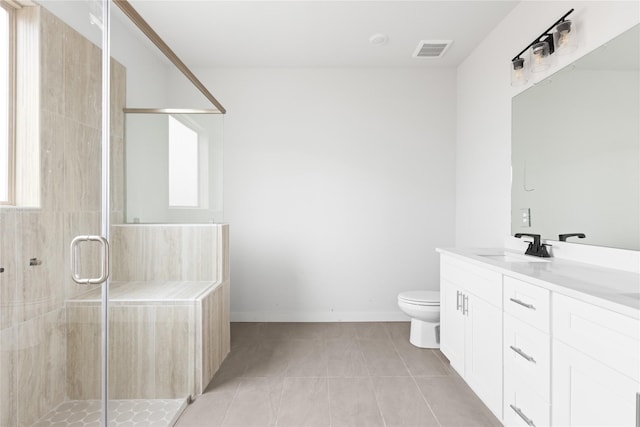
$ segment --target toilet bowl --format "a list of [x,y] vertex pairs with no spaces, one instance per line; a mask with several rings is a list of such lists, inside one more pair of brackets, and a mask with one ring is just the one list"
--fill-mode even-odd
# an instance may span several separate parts
[[440,293],[437,291],[409,291],[398,294],[398,305],[401,310],[411,318],[410,337],[410,342],[415,346],[422,348],[439,348],[439,331],[440,309]]

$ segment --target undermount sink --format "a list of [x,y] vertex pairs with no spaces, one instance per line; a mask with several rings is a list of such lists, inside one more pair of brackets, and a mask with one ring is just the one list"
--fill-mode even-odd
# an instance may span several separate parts
[[522,255],[510,253],[496,253],[492,254],[478,254],[478,256],[491,259],[505,262],[518,263],[543,263],[550,262],[550,258],[543,258],[532,256],[526,255]]

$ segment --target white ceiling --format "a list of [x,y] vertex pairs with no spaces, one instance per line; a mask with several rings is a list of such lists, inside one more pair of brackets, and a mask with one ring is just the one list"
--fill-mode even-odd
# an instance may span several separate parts
[[[131,0],[132,4],[181,59],[190,67],[456,67],[519,2],[514,0],[482,1],[460,1],[456,0],[436,1],[238,1],[184,1]],[[442,59],[413,59],[412,55],[420,40],[454,40]],[[373,46],[368,39],[377,32],[388,35],[388,42],[382,46]]]

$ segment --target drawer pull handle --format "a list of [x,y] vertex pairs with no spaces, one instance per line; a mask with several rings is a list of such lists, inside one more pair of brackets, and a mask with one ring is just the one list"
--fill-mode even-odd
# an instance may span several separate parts
[[467,295],[463,295],[463,304],[462,309],[463,315],[467,315],[468,313],[468,297]]
[[636,393],[636,427],[640,427],[640,393]]
[[460,291],[456,291],[457,294],[456,299],[456,311],[459,311],[461,307],[460,296],[461,298],[462,293]]
[[534,363],[536,363],[535,359],[532,357],[523,352],[521,349],[513,346],[510,346],[510,350],[511,349],[516,353],[528,361]]
[[531,304],[526,303],[520,300],[514,298],[510,298],[510,301],[525,307],[532,310],[535,310],[535,306],[534,306]]
[[512,404],[510,404],[511,409],[521,418],[530,426],[535,427],[535,425],[532,420],[527,417],[522,411],[521,409],[517,407]]

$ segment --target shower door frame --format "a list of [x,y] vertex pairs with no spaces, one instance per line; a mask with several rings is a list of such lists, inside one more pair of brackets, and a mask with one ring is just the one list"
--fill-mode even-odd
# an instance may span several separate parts
[[111,215],[110,210],[110,200],[111,192],[110,188],[111,166],[110,152],[111,146],[110,135],[111,119],[110,115],[111,101],[110,89],[111,69],[111,51],[110,47],[111,25],[111,0],[103,0],[102,57],[102,129],[101,143],[102,153],[101,157],[102,161],[101,182],[102,193],[101,204],[101,233],[107,243],[105,256],[107,257],[106,261],[107,275],[101,287],[102,292],[101,333],[102,350],[101,373],[101,381],[102,391],[101,395],[102,413],[102,427],[108,427],[109,377],[109,288],[111,281],[109,272],[110,266],[108,260]]

